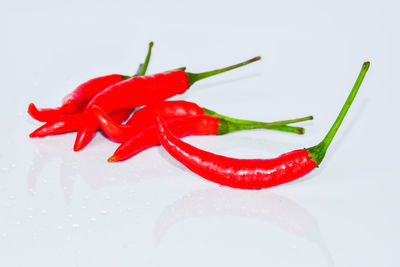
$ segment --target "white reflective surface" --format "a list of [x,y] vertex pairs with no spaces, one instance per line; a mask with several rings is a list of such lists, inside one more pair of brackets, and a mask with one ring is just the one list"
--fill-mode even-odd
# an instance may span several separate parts
[[[330,3],[315,1],[247,1],[243,3],[228,1],[70,1],[63,3],[40,1],[8,2],[0,11],[2,39],[0,44],[2,83],[0,173],[0,266],[364,266],[399,266],[400,233],[398,155],[399,76],[400,48],[398,6],[397,1],[337,1]],[[321,167],[299,181],[267,190],[254,191],[238,190],[218,186],[192,174],[160,148],[152,148],[123,163],[110,164],[105,161],[118,146],[98,134],[84,150],[77,153],[72,151],[75,133],[32,140],[27,135],[41,125],[25,113],[30,101],[41,107],[58,106],[62,97],[80,83],[93,77],[111,73],[131,74],[144,58],[150,40],[155,42],[149,72],[153,73],[186,65],[191,72],[200,72],[231,64],[258,55],[263,56],[263,60],[241,69],[199,82],[185,94],[174,98],[187,100],[229,116],[268,121],[315,115],[315,121],[301,124],[308,130],[304,136],[258,130],[237,133],[224,136],[190,137],[185,140],[199,147],[220,154],[243,158],[272,157],[293,149],[312,146],[322,138],[335,118],[357,76],[363,61],[371,60],[371,67],[356,99]]]

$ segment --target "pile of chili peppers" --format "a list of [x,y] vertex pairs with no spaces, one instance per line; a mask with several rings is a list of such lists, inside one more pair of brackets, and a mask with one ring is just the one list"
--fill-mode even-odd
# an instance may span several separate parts
[[192,171],[208,180],[227,186],[245,189],[261,189],[289,182],[299,178],[318,167],[353,101],[369,67],[369,62],[365,62],[350,94],[332,127],[323,140],[317,145],[311,148],[295,150],[273,159],[236,159],[213,154],[183,142],[180,138],[192,135],[222,135],[241,130],[264,129],[300,134],[304,134],[304,128],[290,125],[294,123],[312,120],[312,116],[273,122],[264,122],[239,119],[226,116],[188,101],[165,101],[170,97],[182,94],[198,81],[258,61],[262,57],[256,57],[228,67],[200,73],[187,73],[185,67],[175,69],[153,75],[146,75],[154,42],[150,42],[144,63],[140,64],[134,76],[115,74],[97,77],[84,82],[63,98],[61,106],[54,108],[46,108],[38,109],[32,102],[27,109],[32,118],[45,123],[31,133],[29,137],[42,137],[77,131],[74,147],[75,152],[83,149],[90,141],[97,130],[101,130],[106,137],[121,144],[108,160],[109,162],[124,161],[144,150],[161,144],[169,154]]

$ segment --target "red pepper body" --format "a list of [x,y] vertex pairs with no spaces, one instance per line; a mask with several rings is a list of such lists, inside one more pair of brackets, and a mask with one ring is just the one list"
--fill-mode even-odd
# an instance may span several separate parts
[[122,109],[138,107],[162,101],[175,95],[184,93],[189,87],[189,83],[185,72],[179,70],[166,73],[161,73],[150,76],[137,76],[112,85],[98,94],[89,102],[88,107],[96,105],[108,114],[113,111]]
[[[182,137],[193,135],[216,135],[218,131],[219,118],[208,115],[198,115],[196,116],[191,116],[171,119],[166,121],[170,129],[172,129],[177,136]],[[148,148],[160,145],[159,137],[158,137],[156,124],[152,126],[136,131],[136,133],[132,133],[129,140],[118,147],[118,148],[110,159],[110,161],[122,161],[127,159]]]
[[258,189],[270,187],[289,182],[303,176],[311,171],[316,167],[316,163],[310,158],[308,150],[296,150],[282,155],[273,159],[236,159],[214,154],[197,148],[180,140],[167,129],[165,122],[159,120],[158,126],[159,140],[168,153],[192,171],[206,179],[222,185],[238,188],[247,189]]
[[74,113],[80,110],[96,95],[100,92],[112,85],[121,81],[125,79],[119,74],[113,74],[109,75],[98,77],[91,79],[84,83],[80,85],[74,90],[63,98],[62,103],[61,109],[66,113]]

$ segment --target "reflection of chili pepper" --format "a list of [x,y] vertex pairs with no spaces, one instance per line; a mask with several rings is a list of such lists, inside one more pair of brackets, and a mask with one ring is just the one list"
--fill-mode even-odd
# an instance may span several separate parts
[[166,73],[160,73],[152,76],[136,77],[123,81],[111,86],[98,94],[89,102],[86,114],[82,116],[85,126],[78,130],[74,146],[75,151],[81,150],[90,140],[97,129],[97,125],[94,119],[91,111],[91,107],[95,106],[99,107],[108,114],[113,111],[121,109],[138,107],[162,101],[175,95],[184,93],[192,84],[202,79],[228,71],[251,63],[261,59],[261,57],[256,57],[244,62],[225,68],[202,73],[190,73],[179,70],[173,71]]
[[[294,123],[312,119],[312,116],[291,120],[274,122],[270,123],[258,122],[249,123],[245,121],[241,123],[215,117],[208,115],[195,115],[197,116],[171,117],[168,121],[168,125],[174,132],[177,136],[182,137],[192,135],[221,135],[241,130],[256,129],[276,129],[272,127],[277,127],[282,130],[287,131],[296,132],[300,134],[305,130],[299,127],[286,126],[287,123]],[[98,107],[94,107],[94,111],[100,127],[113,139],[119,138],[117,141],[125,142],[115,152],[109,161],[120,161],[125,160],[146,149],[160,144],[157,134],[155,124],[148,126],[144,128],[140,126],[130,125],[120,125],[114,122]]]
[[284,154],[274,159],[240,159],[230,158],[215,154],[199,149],[180,140],[169,131],[164,121],[158,117],[158,126],[160,141],[163,146],[172,156],[194,172],[208,180],[224,185],[238,188],[249,189],[257,189],[270,187],[289,182],[303,176],[311,171],[321,163],[327,150],[353,101],[369,67],[369,62],[365,62],[357,79],[355,84],[337,118],[333,125],[323,140],[317,145],[313,147],[305,149],[297,150]]
[[188,116],[207,115],[223,119],[226,121],[231,122],[231,125],[247,125],[251,126],[260,125],[262,128],[302,134],[304,133],[304,128],[298,127],[286,126],[286,124],[294,123],[313,119],[312,116],[305,117],[297,119],[267,123],[255,121],[243,120],[227,117],[205,108],[203,108],[194,103],[186,101],[165,101],[155,104],[146,106],[133,114],[126,124],[122,125],[114,121],[103,111],[95,106],[93,111],[97,120],[99,126],[112,140],[119,142],[124,142],[130,139],[133,135],[146,128],[156,125],[155,115],[157,115],[167,120],[176,118],[180,118]]
[[[80,128],[82,121],[81,119],[82,115],[82,111],[71,114],[65,114],[63,107],[44,109],[38,110],[32,102],[29,106],[28,111],[32,118],[47,123],[40,127],[30,134],[30,137],[42,137],[50,135],[60,134],[69,132],[76,131]],[[80,88],[79,92],[74,93],[75,89],[70,95],[74,95],[75,99],[67,105],[71,107],[80,103],[83,105],[77,110],[81,110],[94,95],[95,91],[93,85],[100,82],[97,82],[89,86]],[[125,121],[133,111],[132,109],[125,109],[114,112],[110,114],[111,118],[116,121],[121,122]],[[146,73],[150,58],[153,42],[150,43],[144,64],[140,64],[135,76],[142,76]],[[99,85],[98,90],[103,90],[109,86],[103,87]],[[88,97],[92,94],[91,98]]]

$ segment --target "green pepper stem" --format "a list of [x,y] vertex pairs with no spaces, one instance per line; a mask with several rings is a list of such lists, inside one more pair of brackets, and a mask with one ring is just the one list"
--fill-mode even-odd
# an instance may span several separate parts
[[146,74],[150,59],[153,45],[155,44],[151,41],[148,46],[148,51],[144,62],[143,65],[142,69],[138,72],[137,72],[136,76],[144,76]]
[[259,56],[253,58],[243,62],[230,66],[223,68],[210,71],[201,73],[192,73],[186,72],[187,78],[190,86],[194,83],[200,80],[219,74],[234,69],[247,65],[256,61],[260,60],[262,58]]
[[364,62],[364,63],[357,79],[349,95],[338,116],[330,129],[322,141],[317,145],[313,147],[306,149],[310,153],[310,158],[316,162],[317,168],[322,161],[325,155],[327,150],[331,143],[339,128],[351,105],[357,93],[370,66],[370,62]]
[[142,72],[144,65],[144,63],[140,63],[137,70],[135,75],[133,76],[140,76],[141,71]]
[[[217,135],[221,135],[226,134],[237,131],[245,130],[258,129],[267,129],[287,132],[299,134],[304,134],[304,128],[300,127],[286,126],[288,125],[282,124],[280,123],[282,122],[266,123],[262,122],[244,123],[232,122],[234,121],[224,119],[222,118],[217,118],[219,119],[218,130]],[[281,126],[276,126],[279,125]]]
[[311,116],[288,120],[272,122],[264,122],[238,119],[226,116],[219,114],[214,111],[204,108],[203,109],[205,114],[213,116],[219,119],[218,133],[219,135],[241,130],[258,129],[269,129],[274,130],[294,133],[299,134],[304,134],[304,128],[299,127],[287,126],[287,124],[301,122],[311,120],[314,118]]
[[243,124],[257,124],[262,123],[271,127],[276,127],[285,125],[293,123],[301,122],[311,120],[313,120],[313,116],[308,116],[294,119],[265,123],[267,122],[262,122],[250,120],[246,120],[234,118],[223,115],[220,114],[216,112],[206,108],[203,108],[204,112],[204,114],[211,115],[215,117],[219,118],[236,123]]

